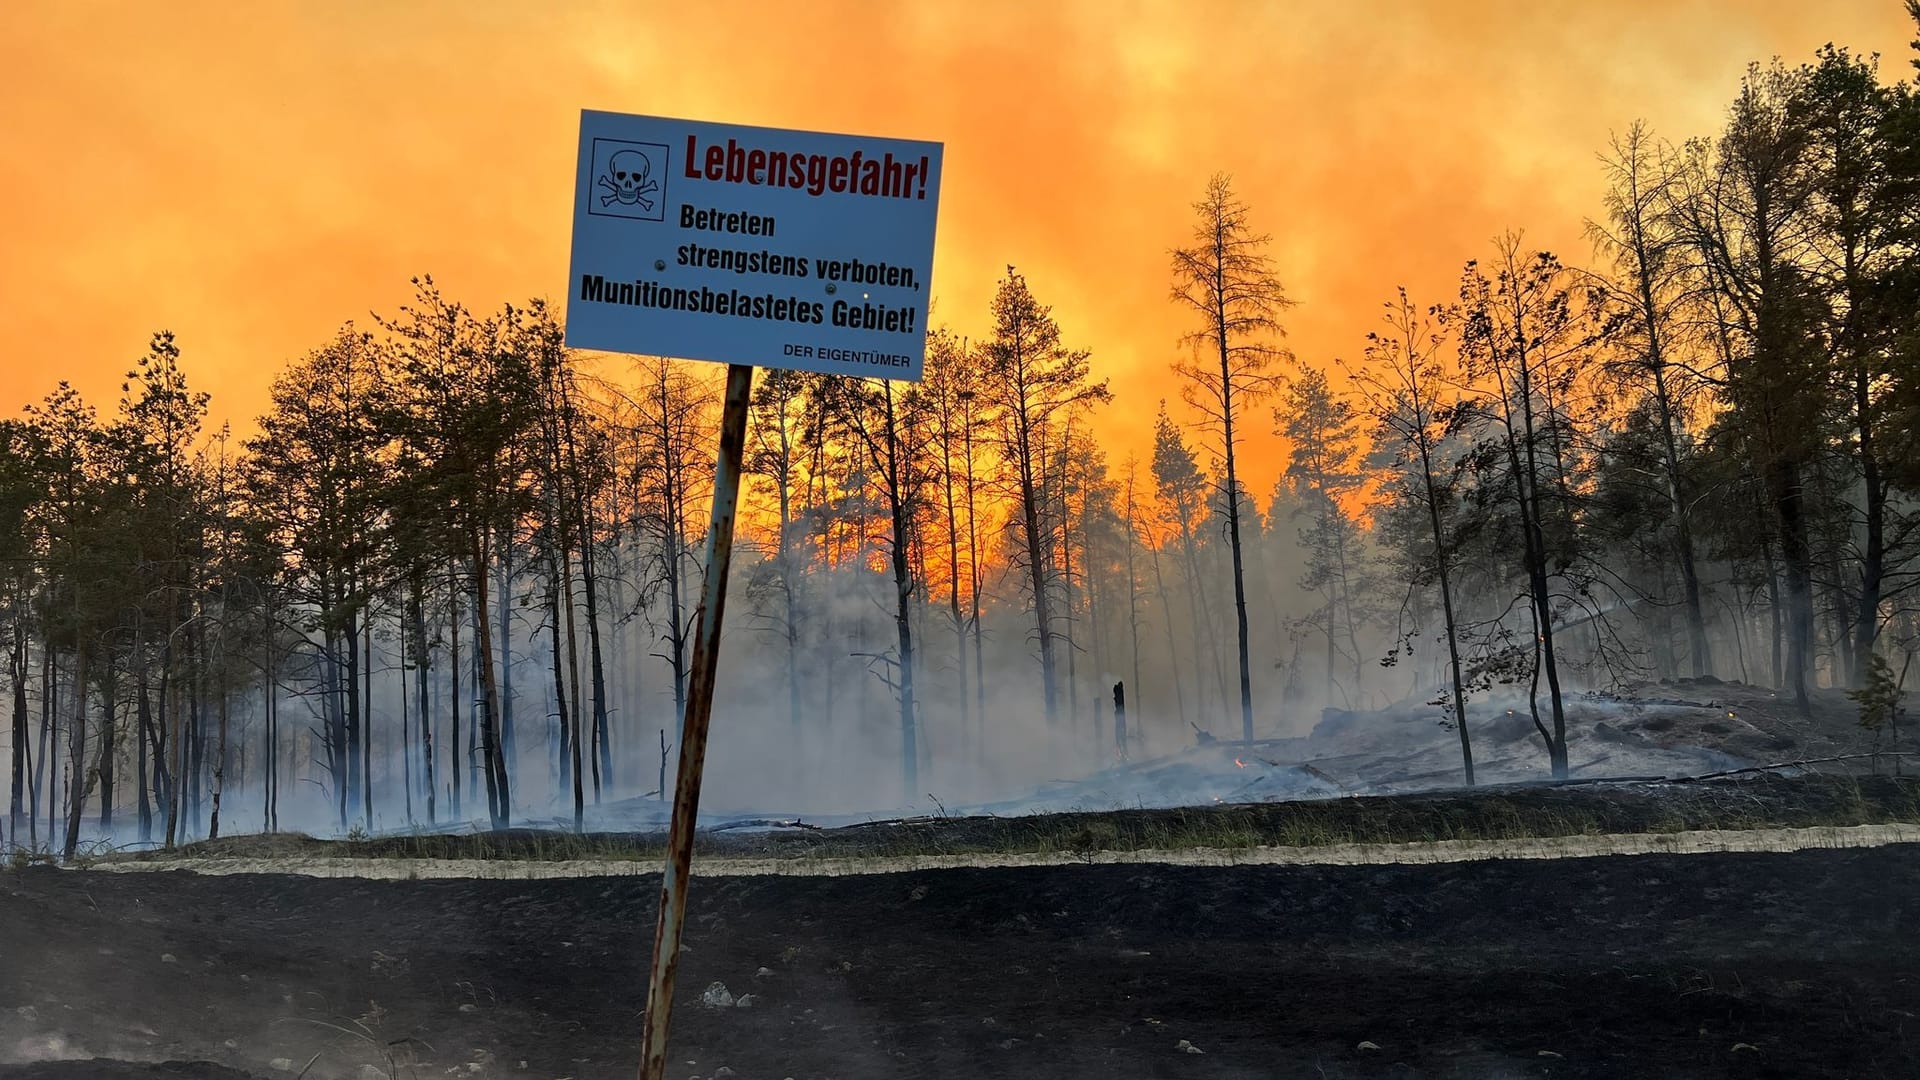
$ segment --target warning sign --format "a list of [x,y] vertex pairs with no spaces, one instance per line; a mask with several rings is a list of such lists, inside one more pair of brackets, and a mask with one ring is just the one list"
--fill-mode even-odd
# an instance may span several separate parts
[[587,111],[582,114],[566,327],[569,346],[851,375],[918,380],[923,364],[942,153],[941,144]]

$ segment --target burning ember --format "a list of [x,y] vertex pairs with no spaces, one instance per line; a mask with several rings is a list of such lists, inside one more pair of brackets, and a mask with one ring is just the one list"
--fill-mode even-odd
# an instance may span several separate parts
[[1245,762],[1237,757],[1233,760],[1236,767],[1243,768],[1247,767]]

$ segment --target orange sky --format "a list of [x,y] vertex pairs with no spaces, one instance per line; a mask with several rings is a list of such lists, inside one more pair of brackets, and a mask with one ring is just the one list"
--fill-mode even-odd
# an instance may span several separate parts
[[[1168,301],[1167,249],[1184,241],[1192,203],[1213,170],[1233,173],[1295,299],[1289,343],[1305,361],[1352,356],[1395,283],[1408,283],[1422,302],[1447,298],[1462,262],[1508,226],[1578,262],[1588,255],[1579,224],[1598,204],[1596,150],[1636,116],[1674,139],[1714,129],[1747,61],[1779,53],[1795,63],[1829,40],[1884,54],[1887,75],[1904,76],[1912,28],[1898,0],[1777,0],[1459,3],[1353,0],[1054,3],[65,3],[13,0],[0,6],[0,409],[9,413],[65,376],[109,410],[123,373],[158,327],[178,333],[192,381],[215,394],[214,414],[246,424],[284,361],[324,341],[342,321],[397,306],[413,274],[431,271],[449,294],[483,309],[540,294],[563,300],[578,111],[584,107],[944,141],[946,158],[935,276],[936,320],[976,335],[1003,267],[1014,262],[1117,391],[1101,426],[1119,459],[1144,445],[1184,320]],[[1278,466],[1264,409],[1253,424],[1248,482],[1264,497]]]

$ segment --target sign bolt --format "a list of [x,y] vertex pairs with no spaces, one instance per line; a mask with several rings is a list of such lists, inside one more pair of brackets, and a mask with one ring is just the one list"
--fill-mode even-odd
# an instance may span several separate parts
[[666,267],[664,260],[657,259],[654,264],[656,271],[664,271]]
[[825,290],[828,295],[836,293],[837,289],[836,285],[832,283],[827,283]]

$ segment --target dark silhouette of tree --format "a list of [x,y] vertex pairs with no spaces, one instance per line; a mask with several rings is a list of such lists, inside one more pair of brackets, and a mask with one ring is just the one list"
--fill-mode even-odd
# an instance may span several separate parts
[[359,628],[377,578],[373,563],[383,544],[375,509],[387,486],[383,413],[390,408],[386,378],[373,339],[348,327],[329,344],[288,369],[272,386],[270,411],[259,419],[260,432],[246,442],[248,465],[243,482],[250,501],[275,522],[273,541],[292,556],[287,585],[320,687],[309,702],[318,708],[330,785],[341,830],[347,829],[357,789],[354,782],[361,718]]
[[1459,734],[1465,784],[1474,786],[1475,777],[1462,664],[1461,629],[1454,588],[1460,529],[1458,488],[1463,475],[1443,454],[1460,414],[1440,355],[1444,340],[1436,311],[1420,312],[1402,287],[1385,306],[1385,329],[1368,333],[1365,367],[1354,376],[1376,428],[1376,451],[1387,459],[1389,504],[1412,509],[1426,527],[1417,543],[1408,545],[1406,575],[1411,585],[1432,585],[1439,595],[1452,695],[1444,699],[1450,720]]
[[[1206,639],[1224,718],[1228,697],[1226,682],[1199,557],[1198,542],[1207,512],[1207,495],[1213,486],[1198,464],[1177,426],[1171,421],[1163,400],[1156,418],[1152,468],[1162,522],[1172,527],[1179,545],[1192,634]],[[1196,641],[1195,665],[1196,705],[1202,717],[1207,714],[1204,676],[1200,668]]]
[[1224,467],[1222,502],[1225,508],[1231,554],[1237,628],[1242,739],[1252,742],[1253,712],[1237,463],[1236,410],[1244,410],[1273,392],[1272,365],[1288,356],[1274,341],[1283,333],[1277,316],[1290,304],[1265,252],[1270,237],[1250,232],[1248,208],[1236,198],[1224,173],[1211,178],[1205,196],[1195,206],[1194,246],[1173,251],[1173,300],[1195,311],[1202,325],[1185,338],[1195,357],[1173,365],[1185,382],[1184,399],[1201,414],[1208,429],[1216,433]]
[[464,562],[476,640],[472,643],[480,690],[478,746],[491,820],[496,828],[506,827],[511,815],[511,787],[499,734],[500,715],[493,613],[490,603],[492,553],[499,534],[531,506],[532,493],[513,449],[526,443],[539,417],[539,381],[533,356],[507,345],[500,321],[474,319],[462,306],[444,299],[428,277],[416,281],[417,300],[386,325],[396,338],[402,440],[410,445],[409,459],[415,470],[408,483],[444,515],[442,524],[457,562]]
[[[1324,372],[1305,368],[1299,376],[1288,381],[1274,419],[1290,444],[1285,476],[1299,496],[1294,515],[1307,519],[1299,540],[1309,556],[1300,585],[1325,597],[1323,606],[1308,618],[1319,623],[1326,647],[1326,677],[1330,701],[1336,686],[1336,656],[1342,656],[1353,666],[1349,703],[1361,692],[1363,657],[1359,630],[1364,617],[1356,593],[1368,591],[1359,523],[1349,505],[1363,484],[1359,422],[1350,402],[1335,395]],[[1346,638],[1344,649],[1335,641],[1343,630]]]
[[1073,412],[1112,399],[1105,381],[1092,381],[1087,351],[1066,348],[1050,307],[1037,302],[1023,277],[1010,266],[993,302],[994,335],[983,347],[982,391],[993,414],[998,454],[1014,506],[1012,524],[1021,538],[1016,558],[1023,570],[1034,615],[1045,711],[1049,725],[1058,723],[1057,631],[1051,593],[1058,576],[1053,555],[1061,526],[1043,488],[1046,454]]
[[1693,326],[1699,299],[1692,293],[1683,232],[1672,208],[1678,189],[1677,165],[1666,148],[1657,145],[1645,125],[1636,121],[1601,160],[1610,186],[1605,196],[1606,220],[1587,223],[1597,250],[1613,262],[1614,277],[1597,279],[1611,302],[1626,312],[1606,368],[1629,394],[1644,397],[1658,433],[1658,465],[1665,482],[1668,511],[1662,524],[1678,566],[1686,611],[1689,658],[1694,676],[1711,674],[1713,662],[1692,522],[1694,498],[1685,459],[1700,386],[1700,359],[1688,351],[1700,342]]
[[1787,684],[1804,712],[1814,648],[1813,559],[1807,511],[1806,475],[1818,447],[1823,354],[1815,333],[1821,318],[1819,297],[1803,267],[1813,236],[1810,205],[1814,192],[1809,132],[1792,105],[1804,89],[1802,76],[1777,64],[1749,68],[1723,134],[1714,142],[1694,141],[1679,207],[1701,287],[1711,292],[1723,366],[1725,408],[1716,426],[1725,438],[1739,439],[1768,498],[1784,580]]
[[745,464],[747,473],[763,478],[772,486],[774,495],[774,557],[765,565],[770,578],[759,585],[777,590],[780,596],[779,631],[783,645],[789,722],[797,730],[802,722],[801,666],[803,578],[807,566],[805,524],[802,519],[807,493],[803,440],[808,407],[809,376],[799,371],[775,369],[759,374],[753,393],[749,450]]
[[935,467],[931,459],[929,402],[919,388],[883,380],[838,379],[820,384],[842,426],[856,441],[861,462],[883,503],[888,527],[882,546],[891,571],[896,651],[892,657],[879,657],[881,678],[895,695],[901,739],[903,794],[909,801],[919,793],[919,756],[917,744],[916,649],[910,608],[915,593],[924,591],[925,583],[911,570],[910,555],[920,520],[927,507],[927,488],[935,481]]
[[1478,404],[1487,451],[1478,458],[1486,487],[1514,508],[1521,540],[1521,567],[1533,622],[1535,667],[1548,686],[1552,729],[1540,728],[1556,778],[1568,775],[1565,709],[1554,627],[1567,597],[1555,597],[1554,578],[1565,575],[1579,559],[1576,460],[1580,443],[1570,407],[1595,345],[1606,336],[1595,309],[1583,301],[1567,270],[1548,252],[1523,253],[1518,235],[1509,234],[1498,241],[1490,275],[1474,262],[1463,273],[1459,304],[1450,312],[1468,374],[1486,386],[1487,394]]

